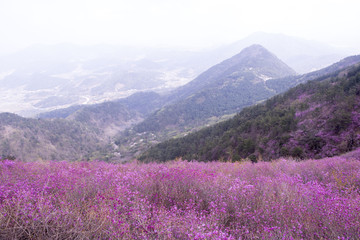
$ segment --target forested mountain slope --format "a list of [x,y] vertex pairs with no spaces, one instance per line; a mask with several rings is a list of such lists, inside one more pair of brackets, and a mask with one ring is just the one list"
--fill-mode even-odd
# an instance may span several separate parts
[[141,123],[137,125],[134,129],[138,133],[150,131],[173,131],[180,132],[185,131],[187,127],[194,127],[203,125],[209,117],[218,117],[227,114],[231,114],[239,111],[245,107],[266,99],[277,93],[265,85],[269,79],[279,78],[295,74],[295,72],[275,56],[260,45],[254,45],[245,49],[238,54],[218,64],[201,74],[195,79],[177,90],[167,98],[174,103],[169,104],[151,115]]
[[[360,62],[360,56],[351,56],[323,69],[306,74],[290,76],[286,77],[262,80],[256,83],[243,81],[236,82],[236,79],[226,78],[224,86],[216,88],[216,81],[210,81],[214,87],[195,93],[183,100],[179,100],[173,104],[169,104],[150,115],[142,122],[136,125],[128,131],[123,132],[120,136],[117,137],[116,142],[124,154],[132,157],[137,156],[151,146],[174,137],[182,136],[200,129],[231,118],[236,113],[240,112],[242,108],[256,104],[275,95],[283,92],[297,85],[326,75]],[[259,53],[256,49],[268,56],[272,54],[260,46],[256,45],[247,49],[254,53]],[[245,78],[255,77],[247,71],[235,74],[244,74]],[[189,87],[192,82],[183,87],[189,91]],[[254,56],[256,54],[244,54],[248,57]],[[250,61],[256,62],[256,57]],[[221,83],[222,79],[217,79]],[[228,82],[233,84],[226,85]],[[199,81],[195,79],[194,82]]]
[[141,93],[136,93],[126,98],[120,99],[116,101],[111,101],[98,104],[88,105],[79,105],[44,113],[38,115],[39,118],[46,119],[62,119],[73,120],[89,126],[97,128],[103,131],[105,135],[110,137],[131,126],[142,121],[147,116],[155,110],[161,107],[164,103],[164,99],[158,94],[154,92],[139,92]]
[[0,154],[4,157],[10,156],[23,161],[32,161],[41,159],[46,160],[80,160],[98,156],[106,156],[105,149],[109,147],[106,140],[98,130],[81,124],[77,122],[60,119],[56,120],[30,119],[21,117],[14,114],[6,113],[0,113]]
[[255,161],[260,159],[267,160],[275,159],[284,156],[291,156],[297,158],[318,158],[340,154],[360,146],[360,68],[358,64],[349,68],[319,78],[291,89],[285,93],[274,97],[262,104],[247,108],[231,119],[211,127],[206,128],[182,138],[172,139],[154,146],[139,158],[144,161],[164,161],[180,157],[190,160],[195,159],[202,161],[223,160],[239,160],[243,158],[249,158]]
[[353,65],[360,62],[360,55],[353,55],[355,56],[350,56],[343,59],[329,66],[319,70],[304,74],[300,75],[284,77],[285,78],[275,79],[269,79],[266,83],[267,87],[268,87],[275,90],[276,92],[280,93],[285,91],[301,83],[302,83],[322,77],[342,69]]
[[[137,93],[129,97],[115,101],[92,105],[80,105],[39,115],[39,119],[25,119],[13,114],[0,114],[0,155],[6,156],[10,155],[22,160],[46,159],[50,160],[105,159],[128,160],[141,153],[149,147],[163,140],[179,134],[183,135],[230,116],[225,114],[230,114],[238,112],[244,107],[257,103],[278,93],[285,90],[289,87],[339,69],[360,60],[359,56],[350,57],[332,66],[322,70],[303,75],[271,79],[271,76],[282,76],[294,73],[273,55],[259,45],[249,47],[232,59],[210,69],[218,78],[213,78],[208,72],[208,78],[200,77],[194,80],[194,90],[187,86],[168,96],[162,96],[153,92]],[[223,157],[236,159],[249,155],[234,152]],[[260,158],[267,158],[260,151],[250,153]],[[129,131],[122,130],[136,125]],[[290,155],[294,155],[291,148]]]

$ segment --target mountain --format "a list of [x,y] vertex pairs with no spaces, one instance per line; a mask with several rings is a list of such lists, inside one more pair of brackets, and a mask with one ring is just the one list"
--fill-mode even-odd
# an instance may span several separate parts
[[87,105],[78,105],[63,109],[56,110],[39,114],[37,116],[38,118],[45,119],[64,119],[78,122],[85,125],[98,129],[103,132],[104,136],[111,137],[124,130],[140,122],[153,111],[159,108],[164,104],[161,96],[154,92],[138,92],[126,98],[97,104]]
[[242,78],[243,71],[254,75],[253,78],[259,78],[265,81],[269,79],[278,78],[290,75],[296,75],[295,71],[290,68],[273,54],[260,45],[256,44],[241,50],[241,52],[231,57],[212,67],[187,84],[175,90],[174,95],[178,95],[182,98],[186,98],[192,94],[202,90],[205,88],[216,87],[224,84],[225,79],[237,79]]
[[12,156],[19,160],[28,161],[32,161],[41,159],[46,160],[79,160],[93,158],[100,156],[104,157],[104,151],[109,151],[109,146],[107,141],[98,130],[81,124],[77,122],[59,119],[60,120],[48,120],[24,118],[14,114],[8,113],[0,113],[0,153],[3,157]]
[[201,128],[229,118],[243,108],[264,100],[276,94],[274,90],[267,87],[266,83],[269,79],[285,77],[296,73],[275,56],[260,45],[252,45],[234,56],[212,67],[184,86],[177,89],[170,94],[164,97],[166,103],[163,107],[146,117],[144,121],[121,133],[116,138],[115,142],[118,146],[123,156],[133,157],[141,153],[150,146],[175,136],[181,136]]
[[68,108],[40,114],[37,119],[19,117],[17,114],[5,113],[0,113],[0,156],[9,157],[14,157],[20,160],[27,161],[33,161],[38,159],[51,160],[72,160],[90,159],[111,160],[119,157],[119,152],[116,145],[112,142],[112,137],[127,128],[141,121],[151,112],[162,105],[161,96],[153,92],[143,92],[134,94],[129,97],[116,101],[90,105],[79,105]]
[[274,159],[284,156],[291,156],[295,158],[319,158],[337,155],[351,150],[360,146],[360,63],[353,66],[319,78],[291,89],[282,95],[278,95],[263,103],[245,109],[231,119],[180,138],[172,139],[154,146],[139,158],[143,161],[164,161],[181,157],[188,160],[195,159],[202,161],[222,160],[230,160],[234,161],[249,158],[253,161]]
[[238,54],[212,67],[187,84],[174,91],[168,98],[174,104],[169,104],[152,114],[146,119],[134,128],[136,132],[159,131],[167,130],[170,131],[184,131],[183,127],[192,127],[202,125],[211,117],[217,117],[237,112],[246,107],[273,96],[276,92],[266,86],[266,82],[270,79],[279,78],[295,74],[295,72],[275,56],[260,45],[252,45],[242,51]]
[[[1,153],[13,155],[23,159],[67,159],[72,160],[97,156],[108,158],[107,153],[119,156],[119,152],[130,158],[152,145],[174,136],[178,137],[209,125],[229,118],[246,106],[258,103],[293,86],[350,63],[358,61],[356,57],[347,59],[338,66],[295,77],[293,70],[267,50],[259,45],[254,45],[212,67],[189,83],[192,78],[206,66],[240,46],[223,48],[223,55],[217,53],[221,50],[199,52],[151,49],[121,48],[105,45],[82,47],[69,44],[61,44],[56,46],[35,46],[10,56],[0,58],[0,109],[17,112],[28,116],[47,111],[36,119],[27,119],[14,115],[2,115],[12,120],[4,121],[1,126]],[[168,94],[168,91],[187,82],[184,86]],[[75,138],[74,134],[79,132],[80,136]],[[70,149],[66,154],[65,146]],[[36,138],[33,143],[30,137]]]
[[351,66],[360,62],[360,55],[356,55],[354,56],[350,56],[340,60],[340,61],[322,69],[301,75],[291,76],[279,79],[269,79],[266,83],[267,86],[272,89],[279,93],[283,92],[301,83],[305,83],[308,81],[316,79],[316,78],[320,78],[327,75],[340,70],[347,67]]
[[[113,147],[108,148],[108,156],[114,156],[122,161],[132,158],[140,154],[149,147],[173,136],[180,136],[214,123],[228,119],[235,113],[240,111],[239,102],[236,98],[241,99],[245,95],[242,91],[249,91],[248,86],[252,84],[256,86],[265,86],[265,89],[273,89],[269,97],[286,90],[290,87],[345,67],[360,61],[360,56],[349,57],[327,68],[307,74],[266,80],[257,77],[261,71],[267,70],[264,66],[269,65],[269,70],[274,71],[278,68],[278,77],[290,70],[280,62],[277,68],[272,67],[269,61],[265,64],[265,59],[274,59],[273,55],[261,47],[255,45],[232,59],[210,69],[213,74],[209,72],[200,75],[197,79],[169,95],[162,95],[152,92],[140,92],[119,100],[90,105],[78,105],[37,115],[42,119],[55,119],[59,118],[79,124],[83,127],[96,130],[97,136],[106,139],[106,143]],[[246,71],[245,77],[251,82],[247,85],[241,84],[243,90],[233,91],[240,88],[236,85],[236,77],[228,79],[226,77],[233,69],[241,61]],[[267,93],[263,88],[252,88],[257,91],[253,95],[257,97],[262,97],[260,91]],[[262,59],[257,67],[252,67],[252,74],[247,63],[256,66],[256,58]],[[258,83],[252,83],[250,78],[257,79]],[[268,56],[263,59],[258,56]],[[249,102],[247,107],[255,102]],[[211,76],[217,75],[219,79]],[[87,155],[92,156],[91,151]],[[284,68],[285,72],[279,71]],[[236,74],[240,76],[239,70]],[[113,145],[114,140],[117,146]]]
[[219,60],[227,58],[235,54],[251,44],[259,44],[263,46],[267,49],[272,52],[298,73],[307,73],[311,71],[318,70],[328,66],[346,57],[347,56],[357,54],[358,52],[350,48],[338,47],[311,40],[301,38],[282,34],[260,32],[256,32],[234,43],[222,46],[217,49],[214,49],[213,55],[218,56]]
[[[77,118],[73,116],[76,115],[83,111],[103,111],[102,108],[108,108],[111,106],[108,112],[103,112],[107,114],[112,114],[112,111],[117,111],[117,108],[127,108],[127,110],[136,112],[142,116],[146,116],[158,108],[165,104],[165,99],[160,95],[154,92],[137,92],[128,97],[116,100],[100,103],[98,104],[76,105],[66,108],[59,109],[48,112],[41,113],[37,115],[37,118],[48,119],[58,119]],[[101,117],[100,113],[97,117]]]
[[[173,137],[180,137],[200,129],[231,118],[234,114],[240,112],[242,108],[261,102],[261,101],[281,93],[296,85],[309,81],[360,62],[360,56],[350,56],[326,68],[303,75],[296,75],[280,78],[268,79],[263,77],[260,81],[255,84],[251,82],[247,85],[243,83],[240,85],[230,85],[226,88],[226,84],[232,82],[231,79],[226,81],[225,87],[220,86],[217,89],[216,80],[206,81],[205,76],[209,76],[210,80],[212,75],[208,72],[203,73],[196,79],[175,91],[169,98],[175,99],[172,103],[167,105],[150,115],[142,122],[117,136],[115,142],[119,147],[123,155],[131,158],[140,154],[150,147]],[[226,76],[226,74],[222,75],[217,71],[223,63],[208,69],[219,76]],[[196,89],[200,89],[206,85],[200,79],[214,87],[210,87],[196,93]],[[248,74],[249,70],[244,72],[248,78],[255,75]],[[254,44],[254,48],[265,49]],[[251,86],[261,86],[258,88],[251,88]],[[189,86],[193,86],[193,93]],[[258,101],[253,101],[256,97]],[[244,56],[253,56],[245,54]],[[270,67],[273,71],[274,67]]]

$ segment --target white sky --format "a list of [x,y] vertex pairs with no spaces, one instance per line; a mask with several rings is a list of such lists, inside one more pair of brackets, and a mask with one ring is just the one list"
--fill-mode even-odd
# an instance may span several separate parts
[[241,0],[0,0],[0,55],[37,43],[52,44],[66,42],[82,44],[95,44],[102,43],[131,45],[162,46],[180,46],[205,47],[215,44],[231,42],[239,40],[254,32],[261,31],[273,33],[281,33],[320,41],[332,44],[352,46],[360,50],[360,0],[249,0],[245,1]]

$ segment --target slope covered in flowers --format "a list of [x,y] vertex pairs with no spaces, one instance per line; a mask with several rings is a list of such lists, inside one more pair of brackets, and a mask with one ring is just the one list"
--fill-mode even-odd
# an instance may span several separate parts
[[358,151],[351,155],[326,159],[298,162],[282,159],[273,162],[247,163],[224,163],[216,162],[206,163],[177,161],[161,164],[145,164],[131,163],[123,165],[100,162],[36,162],[28,163],[4,160],[0,162],[0,239],[357,239],[360,235],[360,164]]

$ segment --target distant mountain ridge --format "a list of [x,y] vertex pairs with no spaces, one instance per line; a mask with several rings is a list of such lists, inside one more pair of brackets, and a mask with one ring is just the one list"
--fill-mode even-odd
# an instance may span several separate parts
[[0,111],[10,111],[27,116],[33,116],[39,113],[81,104],[94,104],[126,97],[136,92],[149,91],[166,92],[191,80],[202,70],[192,60],[198,54],[187,51],[180,51],[176,50],[131,48],[102,45],[85,47],[72,44],[60,44],[54,46],[42,45],[35,46],[5,57],[0,57],[0,89],[3,93],[0,97]]
[[353,55],[355,56],[350,56],[343,59],[329,66],[316,71],[300,75],[292,76],[287,77],[278,79],[270,79],[265,83],[268,87],[273,89],[279,93],[283,92],[289,89],[290,88],[302,83],[306,83],[308,81],[316,79],[341,70],[348,67],[356,64],[360,62],[360,55]]
[[[73,115],[80,110],[89,109],[100,109],[104,106],[111,104],[114,108],[118,106],[121,107],[126,107],[129,111],[133,110],[144,116],[150,113],[162,105],[164,101],[162,97],[158,94],[154,92],[139,92],[132,95],[128,97],[113,101],[103,102],[105,103],[82,105],[77,105],[67,108],[59,109],[48,112],[40,113],[36,117],[44,119],[55,119],[60,118],[64,119],[68,118]],[[111,112],[108,113],[111,114]]]
[[164,101],[160,95],[154,92],[138,92],[126,98],[120,99],[116,101],[111,101],[98,104],[88,105],[78,105],[67,108],[44,113],[37,115],[38,118],[45,119],[59,119],[59,118],[78,122],[104,131],[105,136],[111,137],[141,121],[152,112],[162,106]]

